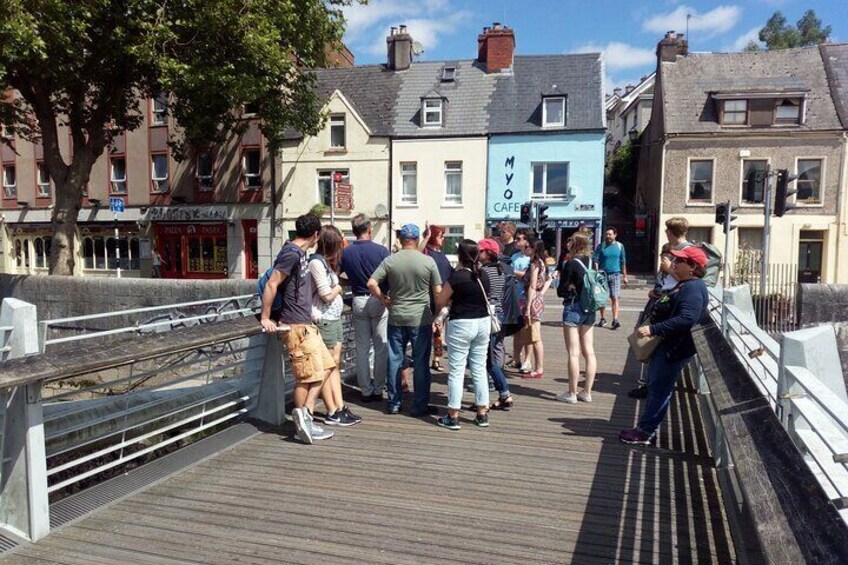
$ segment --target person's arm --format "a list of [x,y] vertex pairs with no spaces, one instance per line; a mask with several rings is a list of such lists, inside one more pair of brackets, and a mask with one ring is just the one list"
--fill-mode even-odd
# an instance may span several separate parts
[[694,284],[685,284],[679,291],[677,298],[679,306],[675,315],[667,320],[648,326],[648,335],[663,336],[669,336],[689,331],[696,324],[700,321],[704,309],[706,305],[701,294]]
[[439,285],[433,288],[438,288],[439,290],[435,295],[436,306],[436,310],[440,311],[451,302],[453,292],[450,283],[446,283],[445,285]]
[[530,279],[527,291],[526,310],[525,315],[528,321],[530,320],[531,306],[537,293],[536,288],[539,272],[538,266],[531,262],[530,268]]
[[626,258],[625,247],[619,241],[620,249],[620,266],[623,276],[623,282],[627,285],[628,279],[626,264]]
[[429,267],[430,273],[430,282],[432,290],[434,296],[438,296],[442,292],[443,288],[443,282],[446,286],[447,281],[442,281],[438,268],[434,260],[430,257],[430,263]]
[[372,296],[376,298],[387,308],[391,308],[392,304],[390,298],[384,295],[379,285],[386,278],[387,272],[385,265],[386,261],[384,260],[377,268],[367,282],[366,286],[367,286]]
[[318,260],[313,260],[309,262],[309,270],[317,289],[318,294],[325,303],[330,303],[344,291],[340,285],[333,287],[330,286],[330,281],[325,268],[323,262]]
[[546,276],[546,280],[540,292],[540,296],[544,296],[550,287],[553,281],[553,277],[551,276]]
[[266,332],[276,332],[277,326],[275,322],[270,319],[271,310],[279,285],[282,284],[287,275],[276,269],[274,269],[266,284],[262,297],[262,304],[260,318],[260,323]]

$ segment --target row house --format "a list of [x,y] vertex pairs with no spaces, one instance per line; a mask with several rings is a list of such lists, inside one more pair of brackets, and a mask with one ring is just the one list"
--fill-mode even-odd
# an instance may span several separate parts
[[606,158],[609,159],[614,152],[622,146],[635,141],[650,121],[654,93],[655,73],[642,77],[638,84],[634,85],[629,84],[623,89],[617,86],[612,93],[607,94],[605,100],[605,108],[607,124],[606,151]]
[[785,169],[799,176],[793,209],[781,218],[771,217],[770,262],[795,266],[802,281],[837,282],[846,254],[837,252],[841,235],[839,215],[844,206],[845,146],[843,129],[832,97],[821,47],[738,53],[690,53],[684,36],[669,32],[657,47],[658,60],[651,120],[640,141],[641,147],[636,196],[645,202],[650,222],[651,256],[655,258],[663,242],[662,225],[669,217],[683,215],[691,222],[690,239],[715,243],[720,249],[725,245],[723,228],[715,224],[715,205],[729,201],[738,217],[730,234],[728,263],[732,275],[746,250],[763,250],[764,196],[761,186],[746,190],[750,172]]
[[841,283],[848,283],[848,43],[823,45],[821,50],[833,98],[843,129],[842,141],[843,147],[843,153],[839,175],[841,187],[837,212],[837,221],[835,242],[833,253],[836,257],[835,280]]

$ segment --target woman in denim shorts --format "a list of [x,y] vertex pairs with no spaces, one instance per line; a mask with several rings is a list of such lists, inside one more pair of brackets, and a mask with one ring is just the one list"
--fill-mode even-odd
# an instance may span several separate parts
[[[592,402],[591,393],[596,373],[597,363],[593,345],[593,329],[596,319],[596,312],[585,312],[580,305],[579,297],[583,289],[583,280],[586,270],[590,268],[592,249],[588,235],[577,232],[568,240],[568,248],[571,259],[564,263],[561,268],[559,295],[563,298],[563,333],[568,354],[569,390],[558,395],[556,399],[573,405],[579,401]],[[581,353],[586,363],[585,379],[582,391],[578,393],[577,388],[580,371],[580,361]]]

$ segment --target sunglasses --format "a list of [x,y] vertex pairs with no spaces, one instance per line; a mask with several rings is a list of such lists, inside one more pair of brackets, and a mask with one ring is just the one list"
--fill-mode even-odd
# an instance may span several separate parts
[[697,268],[699,266],[691,260],[674,256],[672,260],[673,263],[685,263],[688,265],[693,268]]

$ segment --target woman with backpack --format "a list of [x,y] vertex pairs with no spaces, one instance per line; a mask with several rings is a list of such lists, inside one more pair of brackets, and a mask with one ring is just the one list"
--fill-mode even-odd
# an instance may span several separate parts
[[340,372],[343,335],[343,325],[341,319],[344,305],[338,273],[344,241],[342,234],[335,226],[326,225],[321,227],[315,253],[309,258],[308,269],[313,281],[312,317],[318,328],[322,338],[336,365],[322,388],[322,398],[332,401],[324,404],[342,407],[334,412],[326,414],[324,421],[326,425],[352,426],[360,422],[361,418],[350,411],[343,401]]
[[[499,247],[495,239],[487,238],[479,242],[481,270],[489,279],[489,301],[503,326],[504,320],[503,299],[509,266],[499,261]],[[514,401],[510,394],[508,383],[501,367],[504,362],[505,353],[504,342],[505,335],[502,328],[500,332],[491,333],[487,359],[487,370],[500,397],[491,405],[491,409],[508,410],[512,407]]]
[[[568,390],[557,395],[556,399],[571,404],[575,404],[579,401],[592,402],[591,392],[597,369],[597,362],[593,344],[593,329],[596,319],[596,311],[585,312],[580,303],[580,297],[585,287],[584,278],[592,264],[592,252],[591,241],[586,234],[578,232],[571,236],[567,245],[571,259],[562,264],[558,293],[563,300],[563,333],[568,355],[568,365],[569,381]],[[578,393],[577,388],[580,372],[580,361],[581,353],[585,360],[586,368],[583,390]]]
[[458,247],[458,267],[445,283],[436,299],[437,309],[450,305],[449,321],[447,335],[449,368],[448,381],[448,413],[437,421],[438,426],[452,430],[460,430],[458,415],[461,408],[465,370],[468,364],[475,389],[476,426],[488,427],[489,392],[486,369],[487,352],[489,347],[491,330],[491,321],[488,308],[490,288],[489,279],[479,266],[479,247],[473,240],[462,240]]
[[520,372],[521,378],[540,379],[544,377],[544,349],[541,337],[541,321],[544,311],[544,295],[550,286],[552,281],[547,272],[547,254],[544,243],[539,239],[530,239],[524,253],[530,257],[530,265],[524,274],[525,300],[522,306],[526,321],[525,342],[530,344],[532,349],[534,369],[530,373]]

